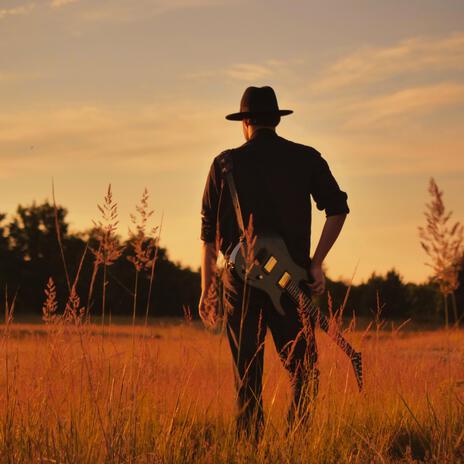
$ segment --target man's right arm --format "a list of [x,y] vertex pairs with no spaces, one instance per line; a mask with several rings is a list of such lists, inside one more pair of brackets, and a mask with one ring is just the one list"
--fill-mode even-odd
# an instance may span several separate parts
[[198,308],[200,317],[206,325],[214,324],[216,316],[216,309],[211,304],[214,300],[216,268],[217,254],[218,254],[216,237],[217,229],[218,206],[220,193],[220,176],[214,161],[210,169],[206,182],[202,200],[201,219],[201,238],[202,242],[201,251],[201,294]]
[[199,304],[199,314],[201,318],[206,325],[213,325],[216,321],[216,309],[211,307],[214,299],[216,271],[217,251],[216,243],[207,242],[203,242],[201,250],[201,294]]

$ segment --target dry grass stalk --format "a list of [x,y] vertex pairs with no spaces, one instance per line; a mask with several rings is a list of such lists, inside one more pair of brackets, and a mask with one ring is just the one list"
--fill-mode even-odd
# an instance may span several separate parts
[[16,300],[17,292],[10,303],[8,296],[8,290],[6,287],[5,292],[5,310],[4,323],[7,328],[10,325],[13,320],[14,310]]
[[187,324],[191,324],[193,320],[193,317],[192,312],[190,306],[186,305],[183,305],[183,308],[184,320]]
[[57,300],[56,287],[52,277],[49,277],[46,287],[44,291],[46,298],[42,308],[42,319],[46,324],[55,323],[59,320],[59,315],[57,314],[58,304]]
[[300,320],[302,324],[302,334],[307,341],[313,336],[312,323],[313,322],[315,323],[316,321],[311,321],[311,315],[308,309],[305,305],[305,301],[302,295],[300,295],[299,302],[297,309],[298,315]]
[[242,253],[244,253],[244,257],[246,265],[246,273],[249,273],[255,264],[255,248],[257,236],[254,232],[253,214],[250,214],[248,224],[244,232],[243,242]]
[[63,321],[68,323],[72,323],[76,325],[80,325],[84,320],[87,313],[85,307],[80,305],[80,298],[77,292],[77,286],[87,252],[88,248],[88,244],[87,244],[81,257],[79,265],[71,290],[63,315]]
[[[243,255],[245,263],[245,278],[243,283],[242,304],[240,315],[240,321],[238,345],[239,347],[243,346],[242,341],[243,337],[245,320],[247,319],[247,313],[249,309],[250,297],[250,289],[247,281],[249,272],[251,272],[252,268],[255,264],[255,248],[257,237],[254,232],[253,219],[252,213],[250,214],[248,223],[246,228],[243,232],[244,235],[241,237],[242,243],[241,251]],[[240,359],[241,354],[239,348],[238,359]],[[257,347],[257,352],[261,348]],[[252,308],[253,311],[256,308]]]
[[97,238],[100,245],[99,249],[95,250],[92,250],[97,264],[107,266],[113,265],[122,254],[124,247],[120,243],[116,233],[119,222],[118,217],[117,204],[113,199],[111,184],[109,184],[103,205],[97,205],[98,208],[101,214],[101,219],[98,221],[93,221]]
[[433,269],[433,279],[438,283],[440,290],[444,297],[446,325],[448,325],[448,317],[447,298],[450,294],[454,305],[455,317],[455,321],[458,322],[458,317],[454,293],[459,286],[459,282],[458,278],[463,254],[464,232],[464,226],[457,220],[453,225],[450,221],[452,215],[451,211],[446,211],[443,199],[443,191],[441,191],[433,178],[431,177],[428,190],[431,197],[430,202],[426,204],[426,210],[424,214],[426,219],[426,227],[418,227],[422,247],[431,260],[425,264]]
[[149,313],[150,312],[151,298],[153,286],[155,271],[155,267],[158,257],[159,247],[159,243],[161,238],[161,234],[163,222],[164,214],[162,213],[157,237],[155,236],[155,232],[153,232],[154,240],[154,245],[155,249],[154,254],[151,265],[149,281],[149,286],[146,305],[145,320],[145,326],[147,326]]
[[205,300],[205,314],[200,314],[203,323],[207,328],[212,330],[216,328],[221,319],[221,316],[218,311],[219,305],[218,288],[217,283],[217,279],[215,279],[208,288],[207,293]]
[[135,232],[129,228],[130,241],[133,248],[133,254],[127,258],[134,266],[137,272],[151,269],[155,256],[155,252],[157,244],[157,240],[158,226],[152,227],[148,236],[146,232],[149,218],[153,215],[154,211],[149,209],[149,203],[148,205],[149,195],[148,190],[145,188],[143,192],[140,204],[136,206],[136,214],[131,214],[130,219],[135,228]]
[[[103,205],[97,205],[101,215],[101,219],[93,222],[97,239],[99,244],[98,249],[90,249],[95,256],[94,265],[95,276],[99,266],[103,266],[103,285],[102,308],[102,326],[105,321],[106,290],[107,284],[107,267],[113,265],[121,255],[125,247],[121,245],[116,233],[119,222],[118,217],[117,203],[113,199],[111,184],[109,184]],[[92,281],[89,296],[91,296],[94,281]]]
[[58,214],[58,209],[56,203],[54,182],[52,178],[52,197],[53,201],[54,215],[55,229],[61,257],[65,274],[67,286],[70,293],[71,289],[71,286],[69,274],[64,253],[64,249],[61,234],[59,223]]
[[133,299],[133,325],[135,322],[139,274],[143,271],[150,271],[150,287],[147,302],[145,320],[145,325],[147,324],[149,307],[150,303],[152,282],[154,275],[154,268],[157,256],[158,246],[158,236],[159,226],[153,226],[147,235],[148,222],[154,212],[149,206],[149,193],[145,187],[139,205],[136,205],[136,214],[131,214],[130,218],[135,230],[129,229],[130,242],[134,252],[126,258],[134,265],[135,271],[135,277]]
[[234,288],[230,279],[230,273],[226,271],[225,265],[220,265],[218,259],[222,244],[222,239],[219,232],[220,228],[219,218],[218,216],[216,223],[215,250],[215,257],[212,265],[214,270],[213,279],[208,289],[205,300],[205,314],[199,314],[202,321],[206,328],[213,330],[220,326],[225,327],[225,313],[232,309],[228,301],[225,296],[225,291],[233,292]]
[[84,319],[86,312],[85,307],[80,305],[80,298],[77,293],[75,286],[73,286],[64,311],[63,316],[63,321],[69,323],[77,324],[81,324]]

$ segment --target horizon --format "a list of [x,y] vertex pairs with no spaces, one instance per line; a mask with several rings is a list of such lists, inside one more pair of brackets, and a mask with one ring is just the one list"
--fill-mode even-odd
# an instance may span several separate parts
[[[225,114],[237,111],[242,92],[249,85],[273,85],[281,108],[294,109],[294,114],[283,118],[277,129],[278,135],[316,148],[328,162],[342,190],[347,191],[350,212],[343,232],[327,259],[328,277],[349,280],[357,267],[354,283],[365,281],[373,272],[383,275],[393,267],[406,281],[423,283],[430,274],[416,228],[425,224],[424,213],[429,179],[433,176],[444,193],[446,209],[453,211],[453,220],[463,222],[464,140],[461,133],[464,122],[464,4],[454,1],[392,2],[376,3],[332,1],[325,5],[299,2],[291,5],[259,1],[245,3],[222,0],[129,1],[113,0],[111,9],[91,0],[10,0],[0,6],[1,52],[4,60],[0,67],[0,93],[3,105],[0,114],[0,194],[3,198],[0,213],[14,214],[17,205],[51,200],[51,183],[54,178],[57,203],[69,210],[70,231],[90,229],[109,182],[119,206],[121,227],[118,232],[124,237],[132,210],[147,186],[157,222],[164,213],[161,241],[172,260],[197,270],[200,262],[200,202],[209,165],[222,150],[244,143],[240,124],[224,120]],[[325,216],[313,208],[312,247],[313,251]]]

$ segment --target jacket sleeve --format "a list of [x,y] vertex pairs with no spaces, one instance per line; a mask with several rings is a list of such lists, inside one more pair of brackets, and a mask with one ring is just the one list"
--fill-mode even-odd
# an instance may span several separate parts
[[319,210],[325,210],[327,217],[335,215],[346,214],[350,212],[347,202],[347,194],[339,188],[338,184],[331,172],[328,164],[322,156],[318,153],[315,160],[311,185],[311,194]]
[[216,234],[219,200],[221,184],[221,176],[215,159],[211,165],[204,190],[202,201],[201,216],[201,240],[208,243],[214,243],[216,239]]

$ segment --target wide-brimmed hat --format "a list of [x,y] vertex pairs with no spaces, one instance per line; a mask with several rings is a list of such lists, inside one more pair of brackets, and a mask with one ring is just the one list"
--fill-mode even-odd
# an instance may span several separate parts
[[285,116],[294,112],[291,110],[283,110],[279,109],[276,95],[273,89],[269,86],[259,87],[255,87],[251,86],[246,89],[241,99],[239,112],[230,114],[226,116],[226,120],[239,121],[245,119],[262,116],[266,117],[271,116]]

